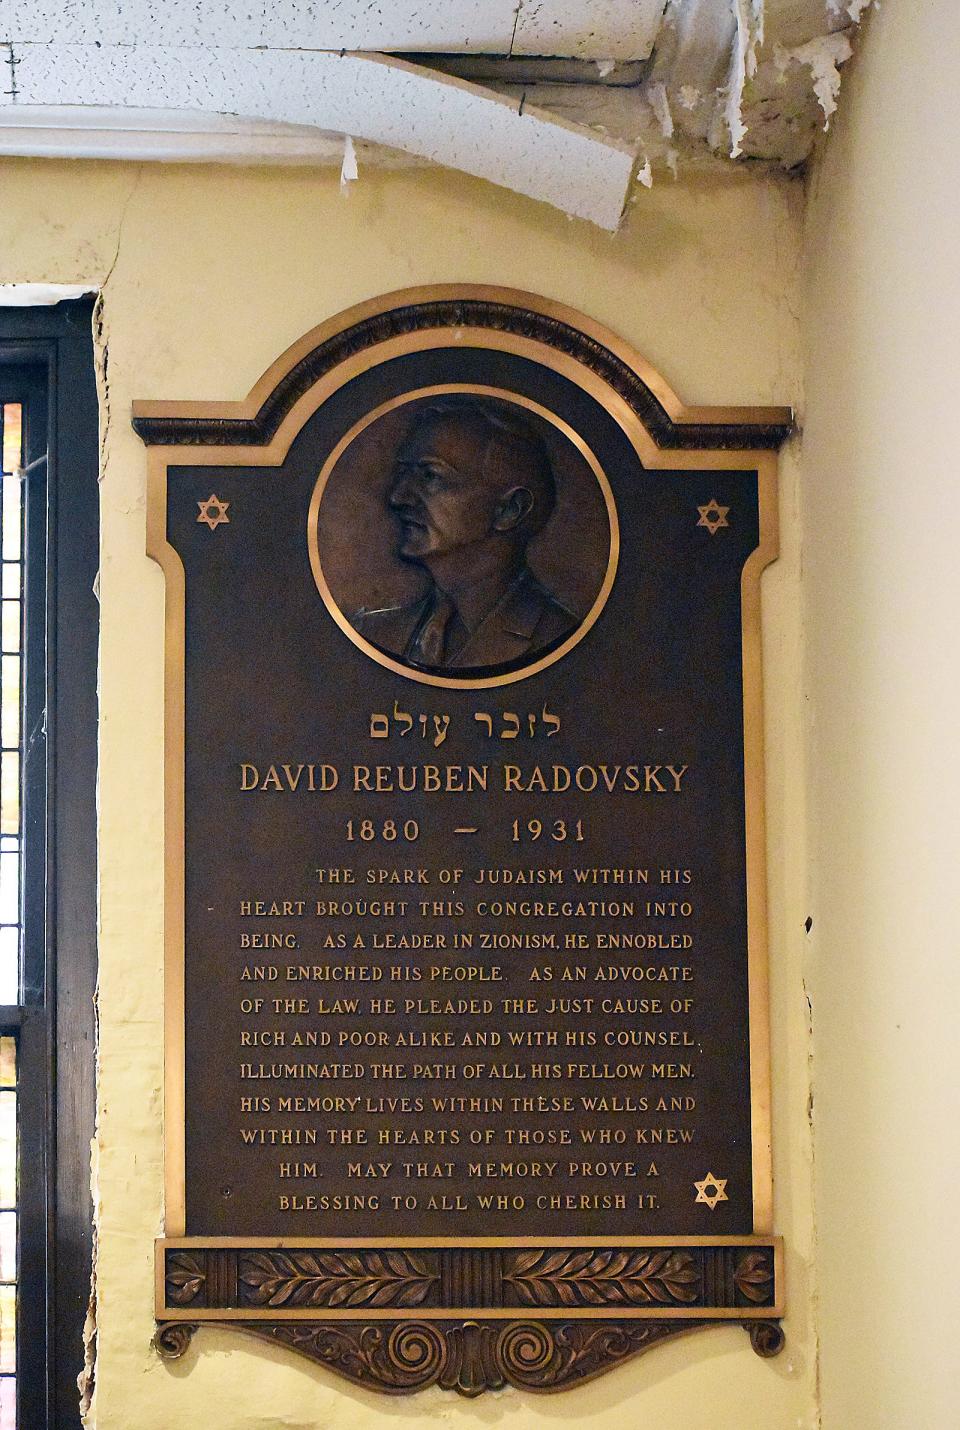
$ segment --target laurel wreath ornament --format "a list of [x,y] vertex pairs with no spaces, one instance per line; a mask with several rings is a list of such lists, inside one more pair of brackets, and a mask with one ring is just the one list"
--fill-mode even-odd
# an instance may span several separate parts
[[357,1253],[329,1252],[246,1253],[240,1259],[239,1278],[246,1291],[244,1298],[248,1305],[269,1307],[413,1307],[422,1304],[438,1276],[432,1273],[420,1258],[408,1252],[390,1251]]
[[769,1301],[770,1289],[774,1277],[768,1252],[746,1252],[737,1265],[734,1277],[736,1289],[748,1300],[757,1305]]
[[518,1254],[503,1279],[512,1286],[521,1302],[530,1306],[593,1306],[661,1304],[691,1304],[700,1293],[700,1274],[692,1254],[683,1251],[635,1252],[615,1250],[584,1250],[580,1251],[533,1251]]
[[167,1263],[166,1280],[168,1300],[175,1306],[186,1306],[196,1299],[206,1279],[204,1267],[196,1257],[185,1251],[177,1251],[170,1256]]

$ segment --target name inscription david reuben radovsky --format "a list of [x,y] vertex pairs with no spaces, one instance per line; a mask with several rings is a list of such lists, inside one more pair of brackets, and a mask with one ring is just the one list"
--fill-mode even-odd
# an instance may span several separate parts
[[782,1344],[781,1246],[772,1234],[759,630],[760,571],[776,556],[775,452],[790,423],[784,409],[690,409],[616,336],[559,306],[508,290],[440,287],[370,301],[306,335],[239,404],[138,403],[133,422],[149,449],[149,551],[166,572],[166,1235],[157,1245],[158,1348],[177,1356],[201,1324],[236,1325],[294,1349],[367,1386],[393,1392],[438,1384],[470,1395],[507,1384],[546,1391],[577,1383],[693,1324],[741,1321],[763,1355]]

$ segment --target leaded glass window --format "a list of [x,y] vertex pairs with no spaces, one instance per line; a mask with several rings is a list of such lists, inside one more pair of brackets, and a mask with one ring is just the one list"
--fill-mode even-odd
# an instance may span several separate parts
[[94,1007],[96,968],[95,860],[98,434],[90,299],[33,309],[0,307],[0,1430],[81,1430],[78,1376],[84,1369],[83,1332],[91,1285],[90,1145],[94,1126]]
[[[19,403],[3,404],[0,446],[2,453],[2,490],[0,494],[0,747],[0,1004],[14,1006],[21,1002],[21,861],[22,857],[21,784],[23,572],[23,504],[22,500],[23,412]],[[17,1314],[19,1248],[18,1225],[18,1145],[17,1042],[14,1035],[0,1036],[0,1430],[16,1430]]]

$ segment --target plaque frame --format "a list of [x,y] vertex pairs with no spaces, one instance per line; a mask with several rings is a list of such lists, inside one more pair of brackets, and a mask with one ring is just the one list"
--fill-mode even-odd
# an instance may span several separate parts
[[[166,1359],[183,1354],[199,1324],[230,1326],[282,1343],[364,1386],[395,1395],[437,1384],[470,1396],[506,1385],[547,1392],[583,1382],[676,1333],[731,1321],[743,1323],[758,1354],[775,1355],[783,1345],[783,1246],[773,1227],[760,588],[762,571],[777,557],[777,451],[793,426],[789,407],[688,407],[630,345],[585,315],[530,293],[481,285],[443,285],[402,290],[358,304],[315,328],[285,351],[240,402],[135,401],[132,426],[148,448],[147,553],[165,573],[165,998],[164,1145],[165,1236],[156,1242],[156,1346]],[[409,352],[476,345],[531,358],[581,386],[612,415],[648,469],[756,472],[760,537],[741,574],[743,721],[753,1234],[738,1236],[419,1238],[186,1237],[185,1229],[184,864],[185,569],[166,536],[168,469],[173,466],[280,466],[304,423],[334,391],[372,365]],[[309,1280],[312,1253],[340,1257],[347,1278],[353,1263],[391,1253],[416,1256],[408,1279],[430,1285],[405,1303],[374,1308],[252,1304],[241,1271],[250,1264]],[[503,1288],[517,1285],[517,1256],[561,1258],[565,1250],[575,1268],[589,1251],[589,1267],[627,1266],[606,1304],[528,1301]],[[694,1278],[674,1297],[659,1273],[679,1268]],[[448,682],[427,676],[429,683],[490,685],[490,680]]]

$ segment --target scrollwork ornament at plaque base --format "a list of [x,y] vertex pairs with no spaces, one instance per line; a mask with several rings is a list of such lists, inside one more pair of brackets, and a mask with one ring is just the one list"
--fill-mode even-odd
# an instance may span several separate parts
[[[435,1384],[469,1398],[506,1387],[548,1393],[586,1382],[670,1337],[723,1322],[645,1320],[546,1322],[527,1320],[504,1322],[472,1320],[456,1322],[409,1321],[392,1324],[381,1322],[313,1322],[249,1323],[237,1328],[290,1349],[367,1388],[391,1394],[413,1393]],[[187,1352],[198,1325],[179,1321],[159,1325],[153,1342],[162,1359],[175,1360]],[[780,1323],[774,1320],[744,1322],[754,1352],[765,1359],[778,1355],[786,1342]]]
[[400,1394],[425,1389],[434,1384],[469,1398],[508,1386],[527,1391],[556,1392],[591,1379],[672,1336],[715,1322],[654,1321],[468,1321],[449,1322],[407,1322],[392,1326],[380,1322],[247,1324],[244,1329],[258,1337],[285,1345],[356,1383],[385,1393]]
[[176,1360],[183,1356],[190,1346],[192,1339],[198,1328],[197,1324],[179,1321],[160,1323],[153,1338],[153,1343],[160,1357],[165,1360]]
[[771,1358],[777,1356],[783,1349],[785,1342],[785,1337],[782,1327],[778,1321],[768,1321],[759,1320],[746,1323],[745,1327],[748,1331],[753,1349],[757,1355],[763,1358]]

